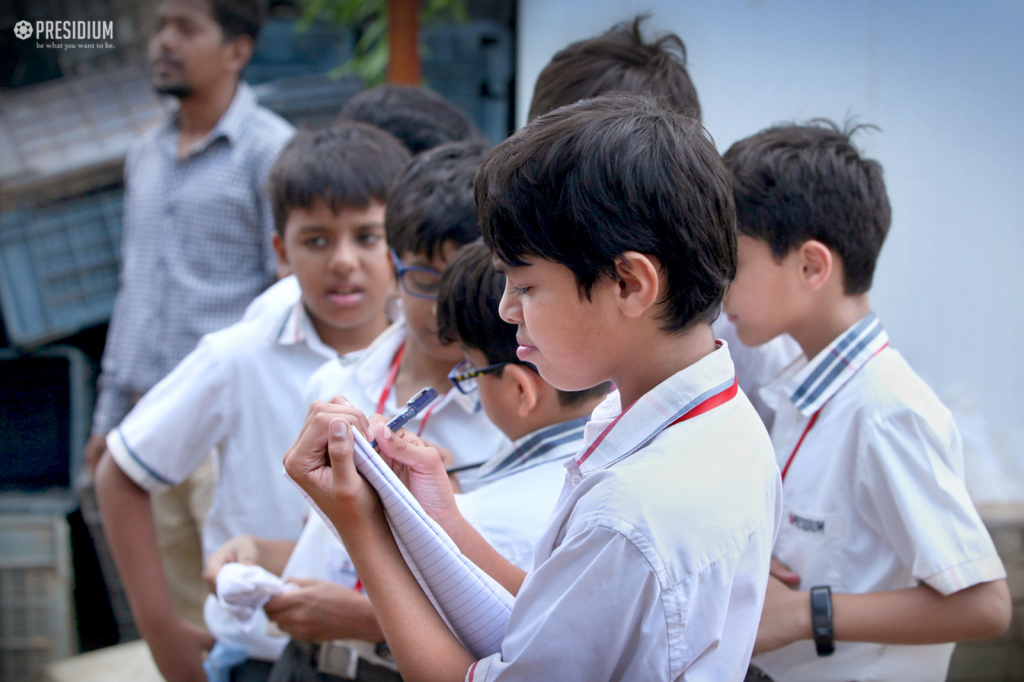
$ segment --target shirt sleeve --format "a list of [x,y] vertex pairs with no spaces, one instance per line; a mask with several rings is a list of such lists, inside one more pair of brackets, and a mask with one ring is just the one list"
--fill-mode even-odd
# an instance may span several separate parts
[[[124,334],[119,319],[124,313],[120,311],[124,304],[121,289],[122,283],[119,276],[118,292],[111,318],[101,362],[101,373],[97,381],[98,393],[97,402],[93,412],[92,435],[107,435],[131,410],[134,397],[133,392],[115,382],[121,357],[122,338]],[[125,185],[123,206],[127,207],[130,203],[128,197],[132,189],[131,176],[140,145],[137,140],[130,149],[125,162]],[[129,232],[133,221],[123,220],[124,231],[122,235],[121,260],[123,264],[131,247],[131,236]]]
[[550,557],[529,574],[518,595],[501,652],[477,662],[467,672],[467,682],[525,680],[586,681],[616,679],[671,680],[667,640],[667,622],[678,614],[665,614],[660,584],[648,561],[626,535],[604,527],[593,527],[567,538]]
[[106,435],[128,414],[132,407],[133,396],[127,391],[113,384],[109,379],[109,375],[101,374],[97,384],[99,388],[97,402],[93,414],[92,435]]
[[107,436],[107,446],[112,457],[126,474],[142,488],[152,492],[178,484],[200,465],[212,448],[221,443],[236,425],[236,401],[232,395],[230,376],[234,366],[219,355],[209,340],[205,339],[175,369],[144,396],[119,426]]
[[963,459],[960,435],[950,415],[939,422],[908,408],[895,414],[867,420],[862,428],[860,453],[858,459],[856,499],[866,518],[891,544],[902,562],[911,569],[914,578],[947,595],[977,584],[1006,577],[1006,573],[989,534],[969,497],[963,478]]

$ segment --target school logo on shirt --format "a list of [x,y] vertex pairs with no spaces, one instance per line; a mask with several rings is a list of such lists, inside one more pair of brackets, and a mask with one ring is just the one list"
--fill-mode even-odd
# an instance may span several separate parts
[[790,525],[807,532],[823,534],[825,531],[825,521],[821,520],[817,520],[799,516],[790,512],[788,516]]

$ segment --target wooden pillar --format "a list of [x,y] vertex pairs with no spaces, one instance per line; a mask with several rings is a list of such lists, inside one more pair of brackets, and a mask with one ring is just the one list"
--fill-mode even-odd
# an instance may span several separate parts
[[418,49],[419,32],[418,27],[419,0],[389,0],[389,51],[388,82],[394,84],[419,85],[421,81],[421,68]]

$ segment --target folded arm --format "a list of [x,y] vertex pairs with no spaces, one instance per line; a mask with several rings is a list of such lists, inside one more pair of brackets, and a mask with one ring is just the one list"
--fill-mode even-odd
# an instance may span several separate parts
[[[1010,626],[1011,602],[1006,580],[997,580],[976,585],[946,596],[925,585],[905,589],[862,594],[833,594],[834,637],[838,641],[853,641],[892,644],[917,645],[965,641],[998,637]],[[769,578],[769,584],[755,647],[757,653],[774,650],[803,639],[812,639],[810,603],[809,592],[789,589],[773,576]]]

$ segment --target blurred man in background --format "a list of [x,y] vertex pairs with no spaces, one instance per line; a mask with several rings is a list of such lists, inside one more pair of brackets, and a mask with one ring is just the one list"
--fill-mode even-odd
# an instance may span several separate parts
[[[225,327],[240,319],[248,303],[276,278],[276,265],[271,243],[273,215],[263,189],[270,167],[293,132],[292,125],[258,105],[252,91],[239,77],[252,55],[265,14],[261,0],[165,0],[157,7],[155,31],[149,43],[149,73],[156,92],[176,98],[179,105],[164,123],[137,140],[126,161],[123,247],[119,289],[103,355],[98,400],[84,459],[93,469],[105,450],[105,434],[118,424],[139,398],[177,365],[195,346],[202,335]],[[213,472],[209,463],[188,480],[154,500],[154,512],[164,565],[179,614],[192,623],[202,623],[201,609],[205,592],[198,530],[209,504]],[[198,643],[210,637],[194,627],[189,632]],[[147,624],[137,623],[144,635]]]

